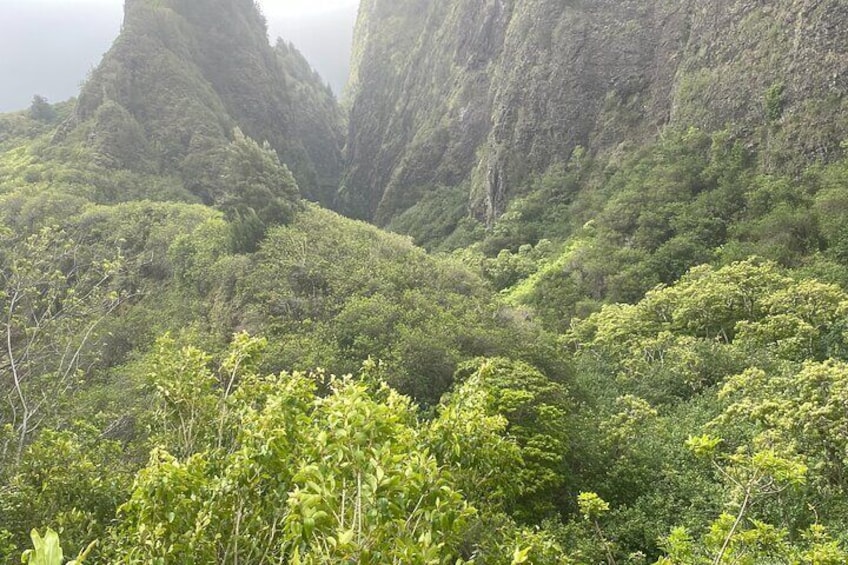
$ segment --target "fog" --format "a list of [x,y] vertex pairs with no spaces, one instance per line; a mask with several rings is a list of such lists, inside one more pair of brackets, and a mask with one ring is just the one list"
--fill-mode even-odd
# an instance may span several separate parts
[[[0,112],[26,108],[36,93],[56,102],[75,96],[90,70],[96,66],[119,32],[122,19],[123,0],[0,0]],[[278,36],[293,42],[339,96],[347,78],[352,35],[358,0],[261,0],[260,3],[268,21],[272,44]]]

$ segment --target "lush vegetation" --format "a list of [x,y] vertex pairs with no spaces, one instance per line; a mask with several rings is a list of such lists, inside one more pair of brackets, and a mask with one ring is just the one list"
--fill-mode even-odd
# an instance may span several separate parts
[[756,158],[725,137],[692,130],[670,137],[612,169],[580,154],[533,185],[491,231],[467,230],[470,245],[448,256],[431,256],[403,238],[298,201],[296,182],[271,152],[238,132],[220,163],[223,181],[217,209],[194,203],[110,200],[96,185],[112,182],[107,168],[89,168],[71,183],[76,164],[44,153],[50,128],[31,114],[6,117],[7,150],[2,159],[3,383],[0,542],[9,563],[30,545],[30,529],[51,527],[27,558],[34,561],[59,531],[65,553],[111,562],[590,563],[843,563],[846,558],[845,406],[848,377],[841,211],[846,174],[843,162],[810,168],[800,180],[757,174]]
[[[180,0],[130,2],[127,6],[121,34],[84,85],[70,119],[63,122],[53,139],[56,150],[78,163],[89,162],[128,174],[168,175],[171,183],[207,203],[217,200],[222,189],[220,169],[235,128],[240,128],[251,138],[274,149],[296,178],[302,192],[308,199],[326,202],[335,189],[341,172],[341,115],[333,95],[294,47],[282,42],[274,49],[269,45],[266,21],[251,0],[191,2]],[[80,145],[89,150],[87,155],[80,154]]]
[[[120,172],[55,157],[50,128],[22,114],[8,117],[9,151],[3,155],[4,187],[0,200],[2,224],[3,346],[0,525],[4,562],[17,561],[35,526],[60,533],[64,554],[75,555],[88,548],[89,559],[179,562],[279,559],[322,561],[349,558],[377,563],[467,559],[484,554],[511,561],[513,555],[560,555],[554,537],[527,530],[521,518],[537,506],[553,512],[541,485],[560,483],[559,453],[533,446],[541,431],[510,435],[506,407],[517,413],[546,406],[532,399],[555,386],[535,366],[562,381],[568,374],[568,363],[556,355],[556,339],[512,316],[481,279],[455,260],[434,258],[402,238],[300,202],[294,180],[272,151],[237,132],[219,164],[222,189],[214,208],[162,195],[162,201],[136,200],[100,190]],[[363,422],[375,427],[348,456],[351,465],[326,467],[343,474],[318,481],[339,496],[339,508],[311,509],[305,488],[315,488],[314,466],[364,432]],[[265,452],[274,437],[289,434],[275,418],[286,403],[303,407],[301,414],[286,411],[293,442],[305,450]],[[222,522],[212,527],[190,503],[221,489],[221,498],[206,510]],[[312,511],[341,520],[318,531],[303,530]],[[147,490],[160,481],[174,485],[165,506]],[[488,366],[504,382],[490,384],[468,376]],[[130,185],[150,180],[167,187],[168,177],[144,174],[123,180]],[[524,373],[538,380],[527,399],[515,379]],[[235,475],[244,475],[243,495],[224,494]],[[52,550],[54,535],[48,533],[29,556]],[[228,518],[223,511],[238,496],[252,496]],[[509,401],[495,397],[494,385],[521,393]],[[338,426],[326,445],[306,441]],[[525,477],[502,485],[507,468]],[[189,540],[188,526],[211,537]],[[482,479],[497,468],[501,480]],[[254,539],[259,531],[271,532],[264,541]],[[251,508],[252,524],[240,522]],[[400,546],[400,531],[411,537]]]
[[[145,47],[131,28],[78,102],[54,105],[37,96],[29,110],[0,118],[0,564],[116,563],[301,563],[709,565],[752,564],[841,565],[848,562],[848,160],[834,155],[789,174],[775,173],[761,149],[726,131],[666,130],[656,141],[600,154],[577,148],[565,161],[519,187],[504,214],[489,227],[458,211],[467,188],[437,187],[391,221],[397,235],[302,201],[302,178],[319,201],[336,165],[311,158],[293,175],[286,162],[329,139],[255,139],[258,115],[239,115],[240,97],[282,103],[274,80],[218,94],[238,70],[220,67],[212,77],[188,40],[206,21],[192,2],[139,3],[132,26],[151,25],[165,35]],[[118,84],[129,52],[146,54],[169,65],[141,67],[210,94],[187,100],[186,121],[138,122],[139,107],[91,97]],[[235,60],[284,74],[296,88],[284,94],[332,126],[337,108],[299,54],[286,44],[255,50],[241,40]],[[265,29],[251,2],[240,2],[231,26]],[[177,129],[215,122],[215,135],[183,144]],[[775,86],[764,102],[770,121],[779,120],[783,91]],[[224,26],[208,42],[220,49],[233,31]]]

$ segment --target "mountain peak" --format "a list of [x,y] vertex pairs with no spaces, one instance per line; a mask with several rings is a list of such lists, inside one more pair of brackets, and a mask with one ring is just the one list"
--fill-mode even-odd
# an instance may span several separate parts
[[[232,140],[235,127],[261,144],[267,141],[294,174],[304,194],[310,199],[326,201],[335,189],[341,169],[341,116],[334,99],[316,73],[302,72],[306,61],[280,52],[269,45],[265,19],[253,0],[126,0],[123,30],[82,90],[72,122],[62,135],[81,129],[103,163],[118,168],[151,170],[179,175],[190,192],[205,196],[209,191],[193,173],[197,163],[211,159]],[[115,143],[114,134],[122,132],[123,143]],[[301,117],[307,113],[312,119],[306,121]]]

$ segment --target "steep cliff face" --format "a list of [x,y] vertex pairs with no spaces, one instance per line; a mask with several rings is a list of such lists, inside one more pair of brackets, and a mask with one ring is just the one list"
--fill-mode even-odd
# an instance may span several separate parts
[[341,170],[341,114],[330,92],[293,47],[282,43],[275,49],[269,46],[265,21],[251,0],[126,0],[122,32],[82,90],[74,117],[60,134],[60,138],[81,130],[104,164],[118,168],[140,169],[181,175],[189,191],[206,197],[202,170],[232,138],[236,127],[260,143],[268,142],[292,170],[306,197],[326,201],[336,188]]
[[597,153],[652,140],[668,125],[728,128],[762,149],[766,166],[784,168],[834,154],[848,133],[846,90],[848,78],[848,38],[841,32],[848,21],[848,5],[839,0],[721,1],[711,3],[662,0],[500,0],[440,2],[365,0],[360,10],[351,82],[347,169],[340,204],[348,213],[385,223],[436,187],[468,185],[470,207],[479,217],[493,220],[528,179],[567,159],[577,144]]
[[760,149],[767,168],[793,170],[815,159],[831,160],[838,153],[841,142],[848,137],[848,33],[848,3],[841,0],[802,0],[760,1],[725,0],[715,3],[696,3],[689,9],[687,42],[679,57],[670,117],[674,123],[716,129],[729,125]]
[[377,218],[384,222],[394,213],[415,203],[424,191],[436,184],[455,185],[467,178],[476,161],[476,153],[491,129],[491,92],[494,64],[503,48],[512,6],[500,0],[462,0],[450,2],[364,0],[361,5],[355,38],[353,63],[348,95],[349,108],[348,168],[340,196],[340,206],[345,212],[360,218]]

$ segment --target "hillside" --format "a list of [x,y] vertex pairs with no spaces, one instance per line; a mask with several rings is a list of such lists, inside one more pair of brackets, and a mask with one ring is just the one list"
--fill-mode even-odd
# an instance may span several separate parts
[[[417,405],[432,411],[454,384],[459,367],[480,365],[482,357],[507,357],[541,366],[558,380],[568,374],[567,363],[553,354],[554,338],[512,316],[482,279],[457,261],[431,256],[404,238],[298,200],[297,183],[269,150],[239,135],[227,147],[222,160],[232,198],[216,208],[197,203],[142,199],[105,203],[90,199],[102,190],[86,181],[104,182],[112,173],[69,160],[60,164],[49,150],[55,126],[21,113],[0,116],[4,152],[0,161],[0,280],[5,344],[0,355],[0,386],[5,403],[0,412],[0,562],[19,561],[31,527],[46,524],[61,532],[64,550],[75,553],[96,537],[103,545],[94,558],[148,561],[160,553],[142,553],[107,542],[118,507],[129,501],[134,475],[146,466],[150,448],[175,439],[169,407],[186,406],[194,416],[182,439],[180,456],[187,456],[204,441],[193,434],[217,421],[217,380],[192,381],[191,373],[204,365],[222,367],[242,344],[257,361],[233,367],[230,384],[247,393],[250,374],[313,374],[307,381],[329,386],[330,375],[358,374],[408,395],[391,412],[418,419]],[[140,195],[145,187],[168,186],[173,180],[149,173],[118,181]],[[249,427],[241,407],[233,407],[230,431]],[[176,387],[161,406],[156,398],[170,386],[156,380],[168,371]],[[191,562],[198,553],[170,547],[167,554]],[[427,449],[423,436],[404,447],[412,453]],[[63,105],[55,108],[57,124],[73,108]],[[438,484],[449,484],[434,467],[427,471]],[[138,533],[113,534],[135,540],[144,538],[144,525]],[[385,398],[369,389],[374,407]],[[212,410],[199,417],[197,400]],[[259,401],[264,393],[258,391],[248,402]],[[303,401],[319,403],[314,392]],[[468,504],[457,497],[456,508]]]
[[709,132],[725,129],[759,151],[763,167],[770,172],[796,171],[811,162],[840,156],[840,142],[848,136],[848,112],[845,99],[848,83],[848,55],[840,26],[847,16],[845,4],[836,0],[815,3],[792,0],[765,3],[724,0],[706,6],[699,2],[563,2],[551,0],[428,3],[413,1],[367,0],[360,9],[351,81],[350,118],[342,210],[384,225],[440,187],[462,187],[464,206],[490,225],[515,197],[527,192],[531,181],[553,166],[565,164],[577,145],[594,155],[620,154],[660,136],[665,129],[694,126]]
[[125,27],[76,100],[53,105],[36,96],[29,110],[0,116],[0,564],[149,563],[521,565],[844,565],[848,560],[848,186],[845,8],[836,0],[682,2],[365,0],[361,5],[349,97],[340,107],[296,47],[282,40],[270,46],[261,14],[251,0],[127,0]]
[[341,115],[330,91],[294,48],[282,42],[275,50],[268,43],[266,22],[251,0],[237,2],[216,0],[152,2],[141,0],[127,0],[122,32],[83,88],[73,115],[62,127],[54,140],[58,143],[83,143],[95,152],[93,158],[108,168],[177,175],[189,192],[211,203],[219,190],[213,170],[221,150],[232,138],[235,127],[260,143],[268,142],[293,172],[306,198],[329,202],[341,175]]

